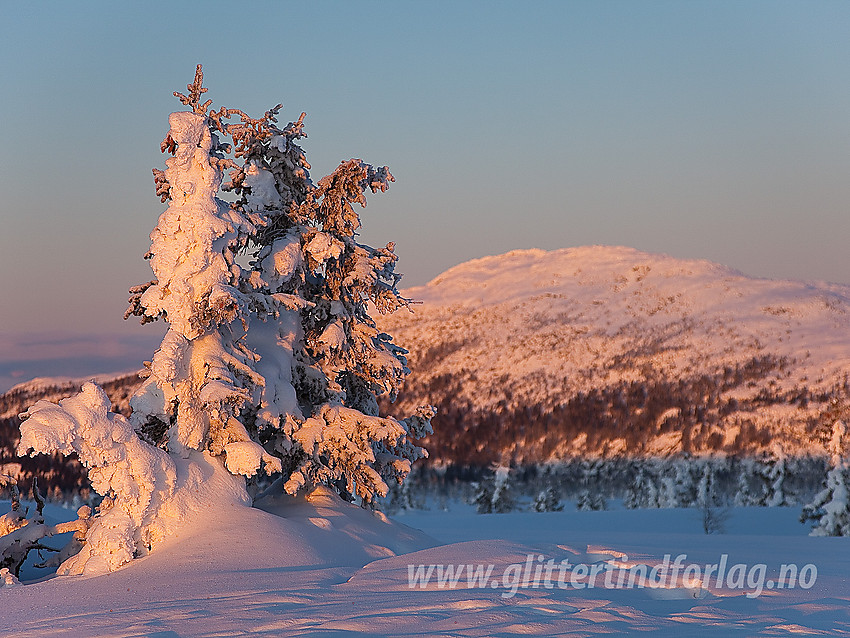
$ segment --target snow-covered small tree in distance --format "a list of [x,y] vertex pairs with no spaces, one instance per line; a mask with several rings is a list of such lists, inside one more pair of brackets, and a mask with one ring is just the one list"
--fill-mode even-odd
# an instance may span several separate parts
[[[174,93],[189,110],[171,114],[161,150],[170,154],[165,171],[153,169],[156,193],[168,206],[151,234],[150,261],[155,279],[132,289],[127,316],[136,315],[145,323],[163,318],[170,327],[147,368],[147,379],[132,398],[129,421],[112,412],[103,390],[87,383],[80,395],[53,404],[42,400],[26,412],[19,452],[77,452],[107,504],[94,520],[87,538],[110,537],[101,544],[89,543],[82,557],[65,567],[66,574],[91,570],[97,556],[110,570],[154,547],[169,531],[162,513],[186,485],[187,475],[203,490],[203,473],[191,472],[191,464],[222,463],[232,475],[279,474],[281,489],[291,494],[324,485],[368,507],[388,490],[387,481],[402,482],[413,462],[427,453],[414,442],[429,433],[433,407],[424,406],[406,420],[379,416],[377,397],[394,397],[408,372],[404,350],[376,328],[369,311],[392,312],[409,304],[397,291],[393,243],[377,249],[356,242],[361,220],[353,205],[366,206],[365,191],[385,191],[394,178],[386,167],[376,168],[357,159],[342,162],[332,174],[313,184],[302,147],[304,115],[281,129],[276,123],[281,104],[255,119],[237,109],[211,109],[211,100],[205,100],[201,65],[187,94]],[[236,194],[231,204],[218,197],[220,189]],[[110,535],[102,530],[98,520],[109,518]]]
[[830,464],[824,488],[815,496],[812,502],[804,506],[801,516],[801,522],[813,521],[815,524],[811,532],[811,536],[850,536],[850,471],[847,459],[847,429],[844,421],[836,420],[833,424],[831,437],[828,447],[830,454]]

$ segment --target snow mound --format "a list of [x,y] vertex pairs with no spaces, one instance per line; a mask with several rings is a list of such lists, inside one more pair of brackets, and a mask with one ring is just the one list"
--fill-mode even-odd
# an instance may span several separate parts
[[335,564],[365,563],[375,559],[400,555],[438,545],[437,541],[419,531],[388,519],[383,513],[370,511],[345,502],[329,488],[320,485],[306,496],[293,497],[285,493],[263,496],[255,501],[254,507],[282,518],[297,529],[297,536],[304,535],[323,557]]

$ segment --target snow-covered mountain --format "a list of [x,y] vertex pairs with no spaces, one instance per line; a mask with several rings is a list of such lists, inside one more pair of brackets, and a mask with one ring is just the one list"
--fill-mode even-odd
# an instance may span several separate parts
[[[628,248],[594,246],[553,251],[525,250],[471,261],[450,269],[425,286],[405,290],[405,295],[417,301],[412,311],[377,317],[379,325],[410,351],[409,367],[413,370],[396,404],[382,406],[389,413],[405,414],[420,403],[432,403],[441,410],[434,421],[435,434],[426,441],[433,462],[486,464],[496,461],[540,462],[578,455],[667,455],[682,451],[756,454],[764,452],[792,454],[821,454],[833,420],[850,414],[850,286],[752,278],[720,265],[644,253]],[[38,379],[19,385],[0,397],[0,464],[21,462],[12,454],[19,414],[42,397],[54,401],[78,391],[83,380]],[[127,411],[127,399],[140,382],[137,374],[99,380],[118,410]]]
[[413,406],[428,401],[441,409],[434,422],[435,434],[427,444],[434,460],[447,462],[544,461],[575,455],[663,455],[679,452],[753,453],[782,447],[784,453],[821,453],[821,436],[845,408],[850,367],[850,286],[752,278],[718,264],[644,253],[630,248],[595,246],[550,251],[522,250],[471,261],[452,268],[424,286],[406,290],[405,295],[419,302],[413,310],[379,318],[379,325],[410,351],[409,366],[413,371],[397,403],[384,409],[405,414]]

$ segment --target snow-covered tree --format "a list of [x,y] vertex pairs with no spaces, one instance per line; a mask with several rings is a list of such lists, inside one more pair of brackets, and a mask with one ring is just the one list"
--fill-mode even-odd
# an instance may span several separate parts
[[499,463],[492,468],[492,474],[480,482],[474,500],[478,513],[505,513],[515,510],[516,502],[510,467]]
[[774,451],[774,460],[769,477],[771,481],[771,490],[772,494],[771,498],[768,502],[768,507],[779,507],[793,504],[793,499],[789,493],[786,484],[788,476],[787,460],[787,456],[781,446],[777,445]]
[[388,513],[395,513],[426,509],[425,496],[420,492],[416,492],[411,486],[411,480],[408,479],[399,484],[395,482],[391,483],[386,497],[381,504],[381,509]]
[[624,506],[629,509],[644,508],[656,508],[660,507],[659,493],[653,476],[649,468],[641,467],[638,471],[637,475],[627,490],[624,500]]
[[554,487],[550,486],[540,492],[533,503],[533,509],[537,512],[552,512],[561,511],[565,508],[561,502],[557,491]]
[[758,503],[757,497],[753,494],[751,484],[753,478],[755,474],[755,461],[750,457],[746,457],[736,462],[737,478],[736,489],[733,501],[734,505],[740,507],[752,506]]
[[693,463],[692,459],[687,455],[682,458],[678,458],[673,461],[668,473],[661,478],[661,488],[659,492],[659,505],[664,508],[689,507],[693,506],[696,500],[696,488],[691,471]]
[[152,443],[161,444],[174,454],[183,455],[188,450],[209,450],[214,456],[225,452],[229,470],[253,475],[259,467],[251,467],[255,458],[278,470],[281,463],[253,442],[239,417],[263,379],[254,371],[255,355],[245,344],[245,333],[249,325],[247,302],[238,287],[243,274],[234,257],[246,246],[261,220],[217,198],[223,175],[225,147],[219,141],[207,113],[208,103],[200,104],[202,75],[198,72],[194,84],[189,86],[190,97],[180,97],[193,111],[173,113],[169,119],[170,128],[161,148],[174,156],[166,160],[166,171],[156,173],[157,193],[170,202],[151,235],[152,241],[148,256],[156,279],[132,290],[130,313],[141,315],[145,322],[163,317],[170,326],[150,365],[150,377],[131,400],[131,423]]
[[582,477],[581,481],[582,489],[579,494],[577,501],[577,509],[580,511],[599,510],[603,510],[607,508],[607,503],[604,496],[601,492],[601,486],[603,482],[601,475],[604,470],[604,461],[600,459],[593,460],[584,460],[582,463]]
[[592,490],[588,488],[581,490],[578,497],[576,507],[578,511],[598,511],[607,509],[607,502],[604,496],[596,489]]
[[[130,401],[130,420],[109,411],[109,401],[99,386],[87,383],[80,395],[53,404],[41,401],[26,412],[19,452],[76,452],[88,469],[95,489],[106,498],[87,536],[86,554],[71,571],[91,570],[98,553],[108,553],[108,570],[152,548],[166,532],[160,515],[165,505],[203,479],[179,459],[202,465],[218,458],[232,475],[281,474],[283,489],[292,494],[324,484],[369,506],[388,489],[386,481],[402,482],[413,461],[427,454],[413,442],[429,433],[434,409],[426,405],[406,419],[379,416],[377,397],[394,398],[407,373],[405,351],[377,328],[369,311],[391,312],[409,304],[398,292],[393,244],[377,249],[356,242],[360,219],[353,205],[366,206],[365,191],[384,191],[394,179],[387,168],[375,168],[355,158],[314,185],[299,139],[303,137],[303,116],[282,129],[276,125],[280,104],[256,119],[237,109],[211,110],[200,65],[186,95],[174,93],[189,110],[172,114],[161,151],[171,153],[164,170],[153,169],[156,193],[168,206],[151,234],[150,261],[155,279],[132,289],[126,317],[137,315],[143,323],[163,318],[169,329],[147,368],[147,379]],[[238,199],[230,204],[217,197],[221,189],[233,191]]]
[[[426,406],[404,421],[378,415],[377,397],[386,395],[393,400],[408,371],[404,351],[378,330],[369,313],[370,304],[380,312],[391,312],[409,304],[398,292],[392,243],[379,250],[356,242],[360,219],[353,205],[366,206],[365,191],[384,191],[394,179],[386,167],[375,168],[357,159],[348,160],[314,186],[302,147],[304,115],[281,130],[276,123],[280,104],[258,119],[232,108],[209,112],[209,101],[201,104],[203,77],[199,69],[188,96],[178,95],[193,112],[176,114],[162,148],[175,154],[156,183],[172,202],[155,230],[150,252],[156,281],[133,297],[130,311],[147,319],[163,316],[171,327],[151,365],[151,376],[132,402],[134,425],[163,433],[170,450],[199,449],[225,455],[229,470],[251,476],[263,465],[283,475],[285,489],[291,493],[320,484],[334,485],[344,496],[357,495],[367,504],[387,492],[386,480],[402,481],[412,462],[426,453],[411,441],[428,433],[433,410]],[[230,180],[224,187],[240,196],[231,206],[215,198],[225,166],[230,169]],[[254,256],[249,269],[238,266],[234,255],[249,252]],[[195,268],[186,267],[186,254],[194,255]],[[219,143],[218,134],[231,139],[232,145]],[[236,160],[223,157],[232,147]],[[183,294],[174,299],[175,284]],[[181,179],[195,186],[184,188]],[[234,115],[240,122],[226,123]]]
[[831,439],[828,446],[830,454],[830,468],[827,475],[825,488],[818,493],[810,504],[804,506],[800,522],[815,521],[811,536],[850,536],[850,469],[847,458],[846,425],[838,419],[833,425]]
[[757,476],[762,489],[762,495],[755,501],[758,505],[770,507],[786,506],[793,504],[793,498],[788,492],[786,484],[788,476],[787,457],[780,443],[776,443],[771,447],[769,455],[757,464]]

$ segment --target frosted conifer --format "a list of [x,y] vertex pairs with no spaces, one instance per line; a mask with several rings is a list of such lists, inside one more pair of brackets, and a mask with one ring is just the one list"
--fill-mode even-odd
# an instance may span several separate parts
[[496,463],[491,469],[492,474],[481,481],[478,487],[474,500],[478,513],[504,513],[512,511],[516,506],[516,501],[514,495],[514,488],[512,484],[510,467]]
[[830,459],[830,468],[827,475],[825,488],[817,494],[811,503],[804,507],[800,522],[815,521],[811,536],[850,536],[850,470],[848,470],[846,432],[846,426],[840,419],[833,424],[832,435],[829,445]]
[[[146,381],[131,399],[129,420],[113,412],[101,387],[88,382],[79,394],[55,404],[41,400],[25,413],[18,453],[77,453],[104,502],[88,524],[84,551],[64,562],[60,574],[111,570],[155,547],[169,531],[169,505],[186,501],[203,489],[204,477],[223,464],[231,475],[282,474],[283,488],[290,493],[324,484],[367,505],[388,492],[385,480],[401,482],[415,460],[427,454],[412,441],[429,433],[434,409],[426,405],[405,420],[378,416],[377,397],[394,398],[408,371],[404,351],[378,329],[369,314],[370,303],[380,312],[391,312],[409,303],[398,293],[393,244],[376,250],[355,241],[360,219],[353,205],[365,206],[365,190],[384,191],[393,180],[389,170],[351,159],[314,185],[308,174],[309,165],[297,141],[303,137],[303,117],[281,129],[276,125],[280,104],[256,119],[237,109],[211,110],[200,65],[186,95],[174,93],[190,110],[171,114],[161,150],[170,154],[164,171],[154,168],[155,193],[167,206],[151,235],[150,260],[155,279],[133,288],[126,317],[137,315],[143,323],[163,318],[170,326],[148,369]],[[229,204],[217,196],[221,188],[235,192],[238,200]],[[254,257],[249,266],[240,266],[239,255]]]
[[624,505],[627,509],[648,508],[660,508],[659,495],[651,469],[640,468],[636,477],[627,490],[624,500]]
[[[172,327],[152,363],[150,380],[131,402],[136,427],[161,432],[170,450],[201,449],[226,456],[228,469],[251,476],[263,466],[283,474],[285,490],[291,493],[320,484],[334,485],[344,496],[359,496],[366,504],[387,493],[386,479],[400,482],[410,469],[410,462],[426,454],[411,441],[430,432],[431,408],[425,407],[406,420],[378,416],[377,396],[394,398],[407,372],[405,351],[377,329],[369,314],[369,303],[382,312],[393,312],[409,303],[398,293],[393,244],[377,250],[355,241],[361,221],[353,205],[366,206],[365,191],[385,191],[394,179],[386,167],[376,168],[357,159],[344,162],[330,175],[313,184],[302,147],[304,115],[282,129],[276,124],[280,104],[256,119],[235,108],[208,112],[209,102],[200,105],[202,75],[200,71],[187,96],[177,94],[194,112],[177,114],[163,148],[179,155],[187,145],[208,176],[191,195],[207,213],[202,222],[215,230],[205,236],[207,244],[180,245],[180,235],[161,233],[169,239],[162,246],[156,234],[150,251],[157,281],[132,299],[131,313],[149,317],[163,315]],[[204,288],[191,287],[192,298],[179,309],[177,326],[165,304],[177,266],[159,255],[179,254],[200,249]],[[168,227],[170,217],[185,219],[187,205],[194,211],[199,205],[175,200],[182,163],[171,159],[165,174],[172,202],[157,228]],[[214,198],[225,168],[231,170],[224,188],[240,196],[232,206]],[[254,255],[249,268],[241,268],[233,257],[241,252]],[[200,145],[185,132],[184,120],[192,123],[190,134],[202,136]],[[192,364],[196,348],[206,365],[199,369]],[[157,192],[164,190],[162,178],[157,177]],[[231,141],[219,144],[218,134]],[[224,158],[232,149],[235,160]],[[193,312],[183,318],[187,305]]]
[[794,499],[788,494],[786,485],[788,474],[787,457],[780,443],[775,443],[771,449],[771,454],[762,467],[760,477],[763,481],[764,495],[761,504],[770,507],[777,507],[791,505]]
[[592,511],[607,510],[607,502],[603,495],[596,491],[592,491],[589,489],[585,489],[580,492],[577,500],[576,509],[579,511]]
[[749,457],[745,457],[738,462],[737,467],[737,481],[736,490],[733,501],[734,505],[740,507],[745,507],[759,503],[752,493],[750,483],[755,471],[754,465],[755,461]]
[[583,473],[582,482],[583,488],[579,494],[576,506],[579,511],[603,510],[607,509],[607,503],[604,497],[600,491],[602,481],[600,476],[604,465],[603,461],[598,460],[585,460],[583,463]]
[[549,486],[538,494],[533,504],[534,511],[539,512],[552,512],[561,511],[565,508],[561,503],[558,493],[553,486]]
[[674,459],[666,475],[661,477],[661,488],[659,492],[659,505],[664,508],[691,507],[696,502],[696,488],[691,471],[693,461],[687,454],[682,457]]

